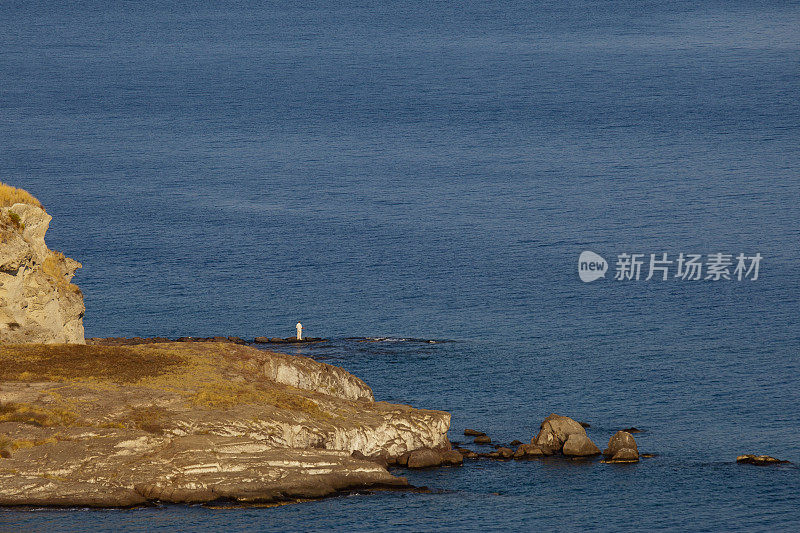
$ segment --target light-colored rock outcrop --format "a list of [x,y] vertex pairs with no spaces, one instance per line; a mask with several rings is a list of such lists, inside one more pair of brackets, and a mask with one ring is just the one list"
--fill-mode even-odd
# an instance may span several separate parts
[[[193,435],[176,438],[149,434],[143,431],[98,429],[90,433],[70,433],[76,440],[60,440],[20,449],[9,458],[2,460],[0,505],[130,506],[156,500],[178,503],[200,503],[223,499],[252,503],[323,497],[340,490],[356,487],[387,486],[404,487],[406,480],[395,477],[374,462],[355,459],[343,451],[278,449],[249,439],[211,435]],[[14,475],[2,474],[13,470]]]
[[0,504],[130,506],[154,499],[175,502],[203,502],[222,498],[248,502],[318,497],[343,489],[377,485],[401,485],[406,482],[390,475],[382,465],[363,458],[379,456],[389,461],[423,447],[441,453],[451,447],[447,438],[450,414],[373,401],[370,387],[345,371],[307,358],[271,353],[244,346],[209,342],[151,344],[132,346],[71,345],[48,346],[38,345],[0,346],[0,466]]
[[[0,207],[0,343],[84,343],[83,319],[84,311],[83,297],[79,288],[70,281],[81,264],[47,248],[44,237],[52,217],[38,206],[25,203],[17,203],[10,206]],[[8,189],[8,185],[0,184],[0,189]]]

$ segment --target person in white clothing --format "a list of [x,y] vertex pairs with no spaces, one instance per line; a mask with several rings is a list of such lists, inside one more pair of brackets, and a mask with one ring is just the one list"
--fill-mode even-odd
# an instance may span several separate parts
[[302,340],[302,325],[299,321],[296,325],[297,337],[297,341]]

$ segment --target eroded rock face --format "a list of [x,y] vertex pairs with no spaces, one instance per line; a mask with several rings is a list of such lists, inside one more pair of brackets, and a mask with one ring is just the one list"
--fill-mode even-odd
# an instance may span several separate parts
[[76,269],[81,267],[80,263],[48,249],[43,239],[52,218],[42,209],[33,205],[20,203],[0,208],[0,343],[84,343],[83,319],[84,311],[83,297],[79,288],[70,282]]
[[277,449],[250,439],[212,435],[194,435],[174,438],[158,436],[135,430],[119,431],[99,429],[71,441],[61,440],[21,449],[3,461],[0,473],[0,505],[59,505],[104,507],[137,505],[153,500],[175,503],[201,503],[224,499],[252,503],[323,497],[347,488],[376,486],[399,487],[407,485],[407,480],[393,476],[384,468],[370,461],[356,459],[341,451]]

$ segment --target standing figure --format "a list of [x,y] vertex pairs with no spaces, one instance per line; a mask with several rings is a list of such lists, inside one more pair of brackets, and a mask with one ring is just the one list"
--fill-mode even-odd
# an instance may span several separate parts
[[299,341],[302,340],[302,325],[299,321],[296,325],[297,336],[297,340]]

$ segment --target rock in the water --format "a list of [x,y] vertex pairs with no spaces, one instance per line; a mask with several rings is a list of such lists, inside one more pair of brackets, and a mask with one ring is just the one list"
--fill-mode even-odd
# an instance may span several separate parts
[[509,446],[513,447],[517,447],[523,444],[521,441],[517,440],[514,440],[509,443]]
[[425,448],[413,451],[409,455],[407,464],[408,468],[426,468],[439,466],[443,463],[443,458],[441,454],[433,449]]
[[487,435],[483,432],[478,431],[473,429],[465,429],[464,431],[464,435],[467,436],[472,436],[474,437],[479,436],[483,436]]
[[562,452],[565,456],[578,457],[583,457],[592,456],[600,454],[600,451],[596,445],[585,435],[574,433],[569,435],[563,447]]
[[514,455],[515,451],[511,449],[506,447],[501,447],[496,450],[497,455],[498,454],[499,458],[506,459],[511,459]]
[[621,430],[629,433],[639,433],[643,431],[635,427],[631,427]]
[[479,444],[490,444],[491,442],[491,438],[486,435],[481,435],[476,437],[475,436],[474,443]]
[[782,460],[766,455],[761,455],[745,454],[737,457],[736,462],[743,464],[749,464],[761,466],[790,463],[790,461]]
[[609,459],[605,462],[620,463],[630,463],[639,461],[639,454],[637,450],[630,448],[621,448]]
[[473,459],[478,457],[477,453],[471,450],[464,448],[458,448],[454,451],[456,451],[461,454],[463,458],[468,458]]
[[621,449],[628,449],[634,451],[638,461],[638,446],[633,436],[629,432],[623,431],[619,431],[610,438],[607,448],[602,452],[606,459],[612,459]]
[[580,423],[568,417],[555,414],[550,414],[541,424],[539,433],[531,441],[532,444],[536,444],[543,450],[547,449],[556,452],[561,452],[569,437],[574,434],[581,436],[586,437],[586,432]]
[[542,449],[538,446],[534,444],[521,444],[515,452],[513,458],[518,459],[536,457],[541,457],[545,455]]
[[441,453],[442,461],[443,465],[457,466],[463,464],[464,455],[462,455],[459,451],[453,450],[448,450]]
[[0,301],[0,343],[61,343],[84,344],[84,330],[82,321],[85,309],[81,290],[71,282],[76,269],[81,268],[80,263],[48,248],[44,239],[52,217],[44,211],[39,202],[26,192],[0,183],[0,197],[5,200],[0,205]]

